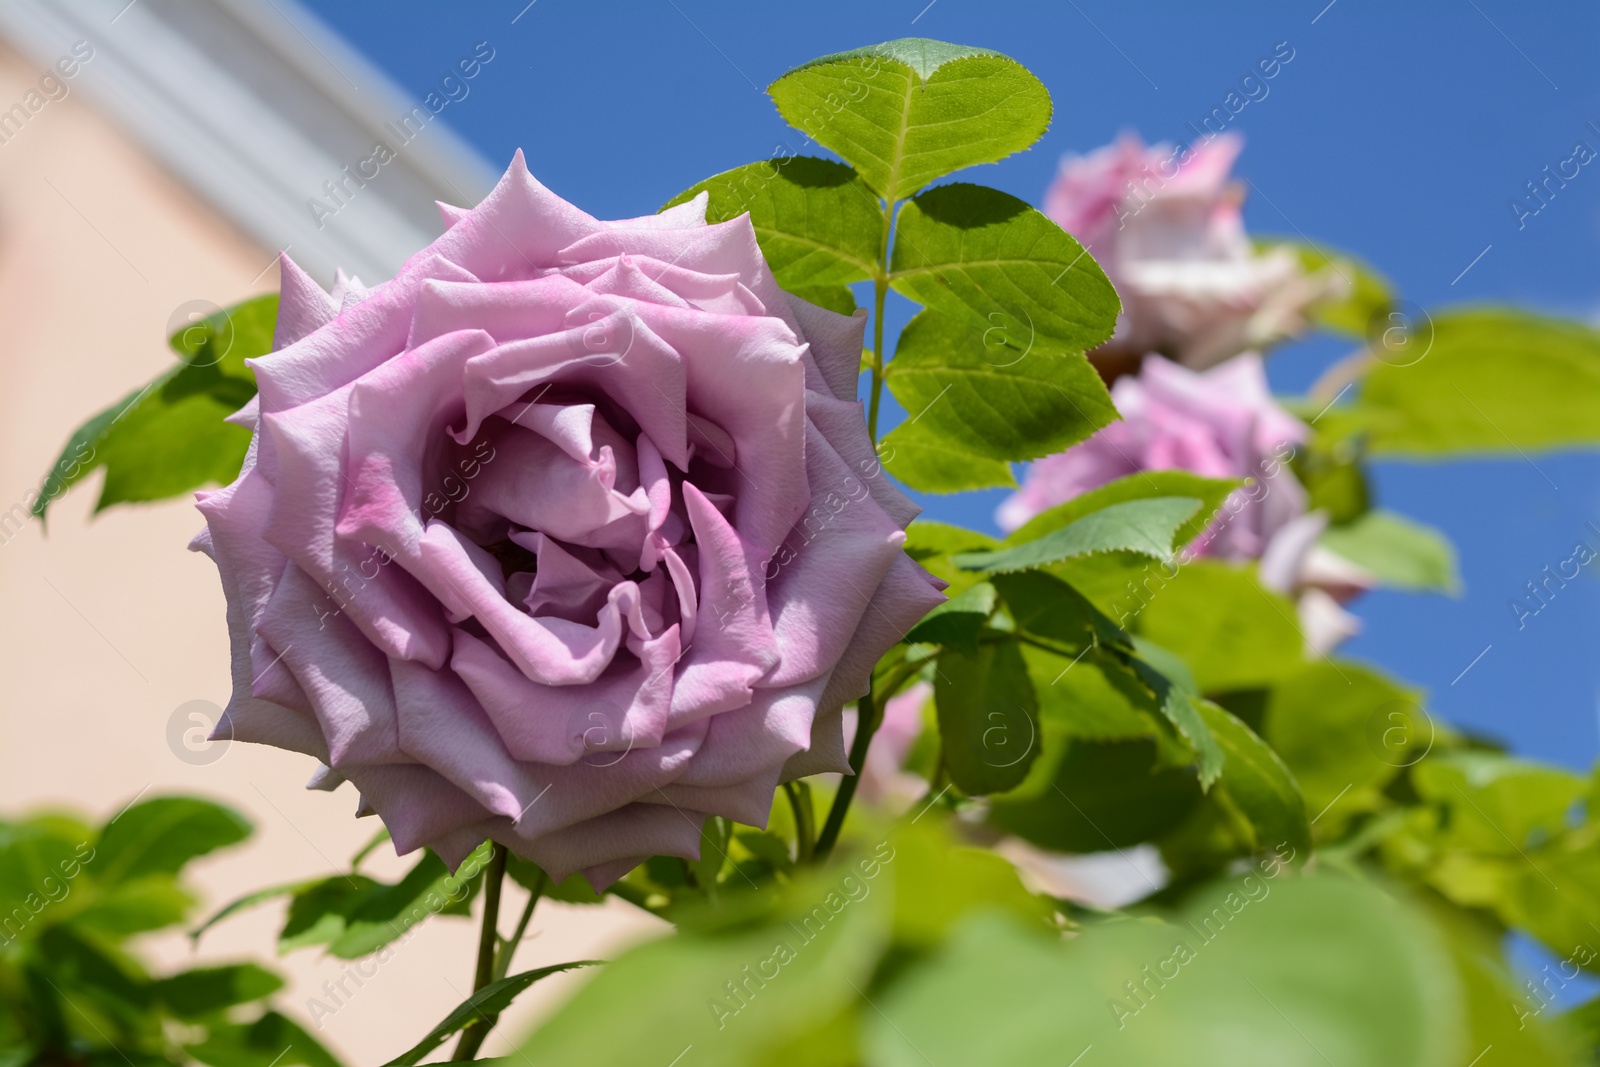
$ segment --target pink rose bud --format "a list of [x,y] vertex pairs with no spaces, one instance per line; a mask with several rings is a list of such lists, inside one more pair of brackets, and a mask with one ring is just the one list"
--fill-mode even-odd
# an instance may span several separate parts
[[473,211],[444,208],[449,230],[374,289],[345,280],[330,297],[285,258],[276,351],[253,362],[260,396],[235,418],[256,434],[238,481],[198,497],[208,525],[195,542],[217,562],[227,596],[235,691],[217,732],[315,756],[322,788],[350,780],[404,853],[427,844],[453,866],[489,837],[561,879],[577,869],[604,886],[653,853],[693,858],[708,814],[764,826],[777,784],[821,771],[846,771],[841,707],[863,693],[877,658],[943,596],[901,547],[916,508],[886,481],[854,395],[865,315],[841,316],[790,297],[776,286],[747,217],[707,226],[704,197],[649,218],[595,221],[535,182],[519,153],[495,190]]

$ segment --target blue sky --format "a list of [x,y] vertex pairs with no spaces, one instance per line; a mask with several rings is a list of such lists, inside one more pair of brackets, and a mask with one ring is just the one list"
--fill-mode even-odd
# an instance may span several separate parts
[[[645,214],[704,176],[770,155],[779,142],[800,146],[760,89],[787,69],[817,55],[910,35],[996,48],[1024,62],[1048,85],[1056,104],[1052,129],[1032,151],[964,175],[1038,203],[1063,153],[1094,148],[1130,128],[1153,140],[1181,139],[1282,41],[1295,56],[1234,122],[1247,138],[1238,172],[1254,186],[1245,217],[1255,233],[1295,235],[1362,255],[1422,307],[1502,301],[1592,320],[1600,307],[1600,162],[1587,166],[1536,215],[1519,220],[1508,204],[1542,168],[1568,158],[1579,140],[1600,149],[1600,4],[1571,2],[1519,5],[1506,0],[1303,0],[1249,3],[1111,3],[1104,0],[908,0],[769,2],[742,0],[517,0],[461,6],[356,0],[312,8],[419,97],[483,40],[497,53],[447,119],[497,165],[520,146],[543,183],[602,218]],[[1460,549],[1467,594],[1459,599],[1377,592],[1357,605],[1368,629],[1345,649],[1431,691],[1433,708],[1454,723],[1500,736],[1525,754],[1586,768],[1600,752],[1600,678],[1593,652],[1600,587],[1587,572],[1520,629],[1508,604],[1541,569],[1567,558],[1580,538],[1600,549],[1599,463],[1591,453],[1440,465],[1382,464],[1374,472],[1380,502],[1447,530]],[[1346,349],[1326,340],[1281,350],[1270,370],[1278,391],[1299,392]],[[929,499],[931,516],[989,529],[998,493]]]

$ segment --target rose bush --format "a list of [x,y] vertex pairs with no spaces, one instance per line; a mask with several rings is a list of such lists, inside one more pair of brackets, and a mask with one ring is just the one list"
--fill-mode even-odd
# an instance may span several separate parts
[[207,526],[194,545],[215,559],[227,594],[235,690],[217,734],[304,752],[323,762],[313,786],[356,785],[363,813],[378,813],[402,853],[428,844],[453,866],[487,836],[541,865],[557,880],[578,869],[603,886],[651,854],[697,857],[703,820],[711,813],[762,826],[779,782],[819,771],[847,771],[840,709],[865,691],[872,664],[940,597],[939,584],[902,552],[903,529],[917,511],[881,473],[855,395],[864,319],[824,311],[778,289],[746,217],[707,226],[704,196],[651,218],[598,222],[538,185],[518,155],[496,189],[473,211],[444,208],[448,230],[389,281],[367,291],[352,281],[328,296],[285,258],[275,351],[253,362],[260,396],[235,418],[255,432],[243,471],[229,487],[198,495]]
[[1229,177],[1243,139],[1225,133],[1192,146],[1144,145],[1132,134],[1082,157],[1068,157],[1045,197],[1045,212],[1082,242],[1112,280],[1125,306],[1113,338],[1095,353],[1098,363],[1115,364],[1155,351],[1199,370],[1305,329],[1308,308],[1343,291],[1346,282],[1334,272],[1307,273],[1289,248],[1257,252],[1245,231],[1241,214],[1242,188]]

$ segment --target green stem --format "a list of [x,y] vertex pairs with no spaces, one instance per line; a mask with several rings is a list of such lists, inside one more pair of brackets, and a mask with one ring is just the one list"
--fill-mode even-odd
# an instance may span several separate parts
[[923,668],[929,660],[901,663],[898,670],[888,674],[881,687],[873,678],[868,694],[857,703],[858,725],[849,756],[849,763],[854,773],[843,778],[813,852],[814,863],[825,860],[836,842],[854,795],[872,737],[881,724],[882,715],[877,702],[877,694],[881,693],[884,701],[894,696],[906,682]]
[[1001,644],[1011,640],[1060,656],[1072,659],[1082,653],[1081,649],[1076,653],[1046,640],[1039,639],[1026,634],[1012,632],[1003,634],[987,635],[980,637],[980,643],[987,644]]
[[[499,907],[508,854],[506,847],[496,842],[492,847],[490,863],[485,875],[484,896],[484,911],[480,934],[473,989],[474,993],[488,985],[494,980],[495,952],[498,936],[498,923]],[[472,1061],[495,1022],[495,1018],[480,1018],[464,1028],[453,1057],[457,1061]]]
[[511,938],[503,943],[496,956],[493,977],[497,982],[508,974],[513,957],[524,936],[536,906],[548,884],[548,877],[541,870]]
[[[836,842],[853,799],[871,740],[881,722],[881,711],[876,703],[873,689],[869,687],[868,694],[858,702],[858,724],[849,759],[853,774],[842,779],[826,820],[812,850],[811,862],[820,862],[826,859]],[[874,444],[878,442],[878,426],[884,382],[884,309],[889,286],[889,267],[893,222],[897,201],[886,198],[882,210],[881,240],[874,284],[873,341],[872,377],[868,411],[869,434]],[[909,674],[901,674],[886,689],[891,696]]]
[[878,423],[884,379],[884,308],[889,285],[888,270],[892,224],[896,201],[885,201],[882,218],[882,231],[878,271],[874,279],[874,334],[871,388],[868,415],[869,434],[875,445],[878,439]]
[[882,394],[884,366],[882,351],[883,339],[883,316],[887,285],[886,279],[880,278],[875,280],[874,339],[871,386],[868,417],[869,435],[875,445],[878,438],[878,420]]
[[810,864],[814,853],[815,837],[814,814],[810,801],[809,788],[802,782],[787,782],[784,786],[796,823],[797,854],[797,864]]
[[814,861],[820,862],[826,859],[837,840],[858,784],[871,739],[882,718],[875,701],[873,691],[870,687],[868,693],[857,702],[857,726],[849,757],[849,763],[853,773],[842,778],[825,823],[818,837],[814,851]]

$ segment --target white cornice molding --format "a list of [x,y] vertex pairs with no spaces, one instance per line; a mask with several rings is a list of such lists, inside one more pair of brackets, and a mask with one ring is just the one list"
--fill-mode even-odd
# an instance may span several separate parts
[[[420,105],[292,0],[7,0],[0,4],[0,32],[44,69],[86,39],[96,52],[71,83],[165,166],[264,247],[283,249],[316,278],[328,284],[337,268],[374,280],[387,277],[442,230],[434,200],[473,205],[492,187],[498,173],[446,126],[450,107],[470,107],[470,98],[449,105],[402,146],[392,124]],[[379,141],[396,151],[360,188],[344,174],[371,157]],[[341,180],[349,194],[342,205],[325,188],[329,180]],[[452,61],[470,56],[475,42],[463,39]],[[338,211],[316,213],[307,203],[313,198]],[[477,76],[493,77],[492,62]]]

